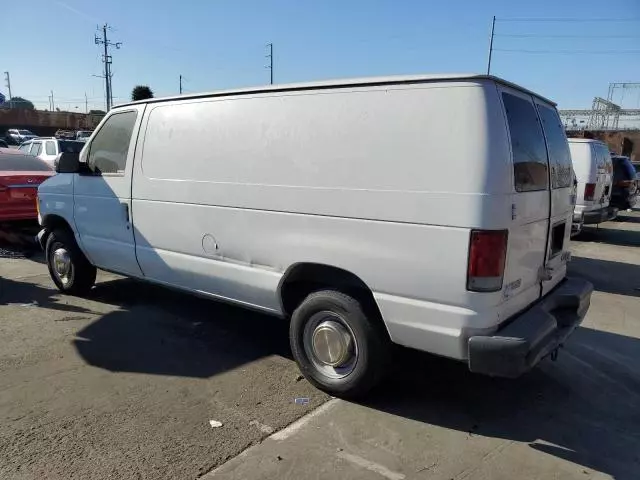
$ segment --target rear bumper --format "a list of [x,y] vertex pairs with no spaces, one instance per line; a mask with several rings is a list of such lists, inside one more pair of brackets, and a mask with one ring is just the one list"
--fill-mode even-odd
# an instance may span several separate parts
[[610,206],[608,207],[603,207],[599,209],[595,210],[585,211],[583,212],[584,218],[584,224],[597,224],[614,219],[618,213],[618,208]]
[[539,361],[560,347],[581,322],[589,308],[593,285],[585,280],[574,278],[569,278],[539,302],[490,336],[471,336],[468,342],[468,359],[469,369],[474,372],[494,376],[515,378],[534,367]]

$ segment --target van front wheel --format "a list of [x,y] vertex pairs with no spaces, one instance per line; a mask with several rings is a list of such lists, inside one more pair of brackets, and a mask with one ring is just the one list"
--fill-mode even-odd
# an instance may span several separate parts
[[389,356],[389,341],[385,331],[377,321],[366,317],[362,304],[353,297],[337,291],[325,290],[312,293],[300,304],[293,314],[290,326],[290,342],[293,355],[303,375],[316,387],[335,396],[352,398],[362,395],[368,391],[380,380],[386,369]]
[[48,236],[46,244],[46,260],[50,275],[57,288],[62,292],[74,295],[84,295],[93,287],[96,277],[96,268],[91,265],[76,243],[73,234],[65,229],[56,229]]

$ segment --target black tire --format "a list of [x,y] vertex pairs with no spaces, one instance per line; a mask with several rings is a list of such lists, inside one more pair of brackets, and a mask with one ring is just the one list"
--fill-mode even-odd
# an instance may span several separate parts
[[[50,275],[55,285],[61,292],[73,295],[81,296],[87,294],[91,289],[95,283],[97,270],[87,259],[78,246],[72,233],[66,229],[56,229],[48,235],[46,246],[46,260]],[[56,273],[53,267],[53,253],[61,247],[67,250],[69,254],[71,265],[68,281],[65,284]]]
[[[302,373],[308,381],[321,390],[338,397],[353,398],[363,396],[380,381],[386,372],[390,357],[390,341],[380,319],[368,317],[361,303],[349,295],[333,290],[322,290],[310,294],[294,311],[290,325],[290,343],[293,355]],[[343,378],[333,378],[324,374],[322,370],[316,366],[305,349],[304,344],[305,326],[315,315],[324,312],[338,315],[343,323],[345,323],[355,339],[357,346],[357,354],[354,369]]]

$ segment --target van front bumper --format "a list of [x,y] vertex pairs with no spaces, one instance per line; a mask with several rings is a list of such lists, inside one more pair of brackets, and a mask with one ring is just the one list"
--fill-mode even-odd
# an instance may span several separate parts
[[589,307],[593,285],[586,280],[574,278],[568,278],[540,301],[501,328],[491,336],[471,336],[468,342],[468,363],[470,371],[493,376],[515,378],[528,371],[544,358],[558,349],[582,321]]

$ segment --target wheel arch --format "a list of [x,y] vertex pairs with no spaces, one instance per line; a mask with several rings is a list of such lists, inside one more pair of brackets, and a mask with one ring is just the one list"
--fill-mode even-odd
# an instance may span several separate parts
[[50,233],[55,229],[62,228],[66,229],[73,234],[75,234],[73,229],[70,223],[63,217],[57,214],[52,213],[44,216],[42,220],[41,225],[45,230],[45,235],[39,240],[43,246],[46,245],[47,238]]
[[301,262],[292,265],[286,270],[278,286],[278,295],[281,305],[282,311],[286,317],[290,317],[297,306],[312,292],[322,289],[334,289],[351,295],[361,301],[367,312],[384,324],[380,310],[370,287],[357,275],[347,270],[327,264],[308,262]]

